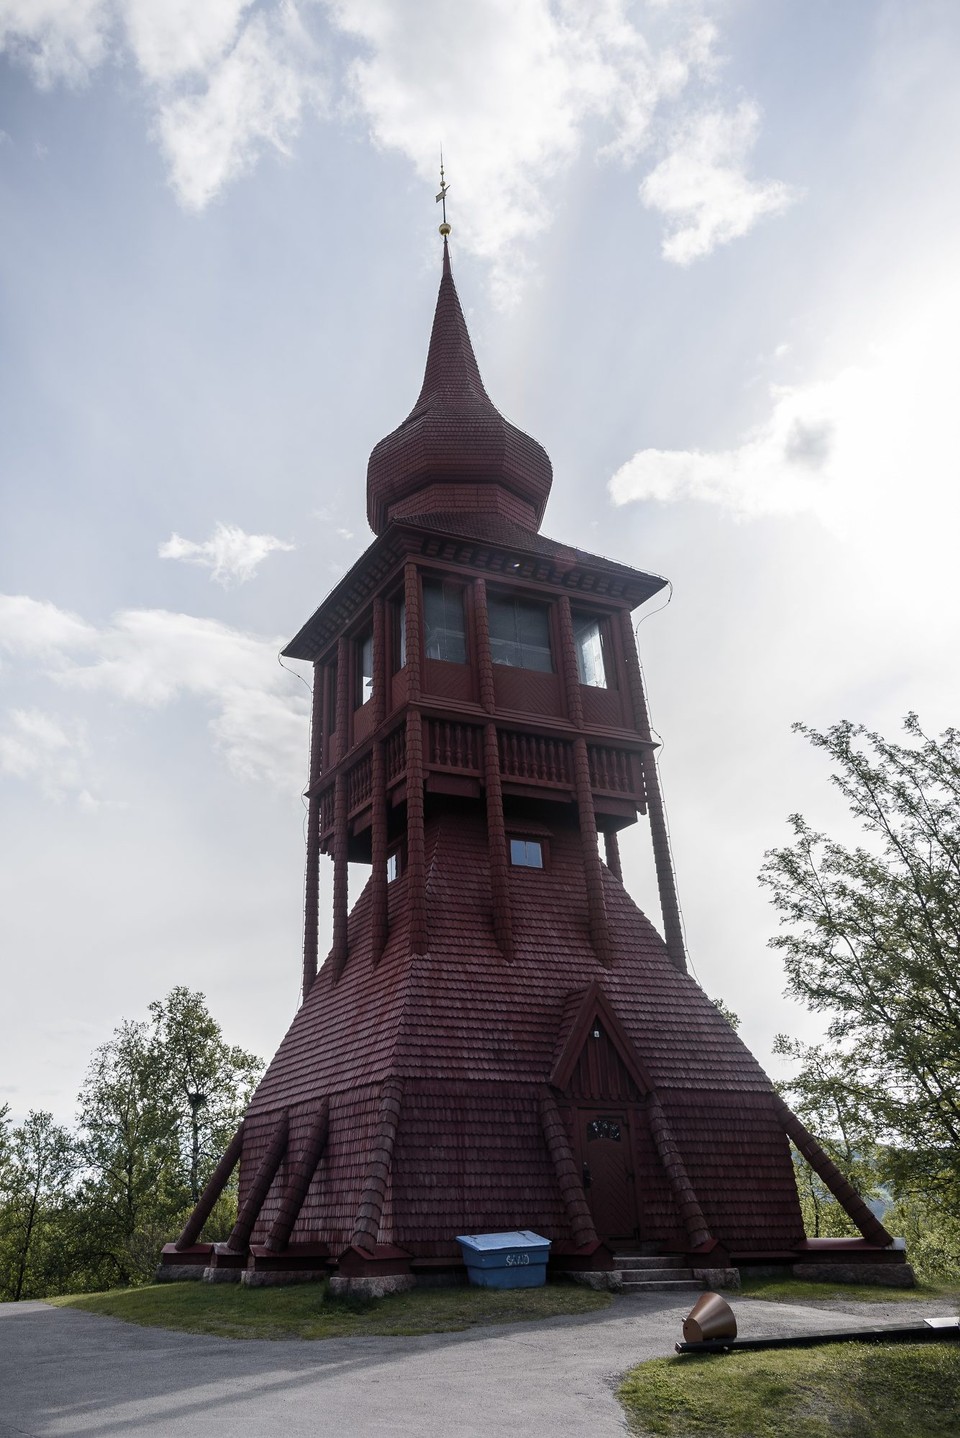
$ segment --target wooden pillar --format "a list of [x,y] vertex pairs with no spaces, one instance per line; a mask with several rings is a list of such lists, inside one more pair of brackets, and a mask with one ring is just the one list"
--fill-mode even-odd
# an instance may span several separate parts
[[368,1158],[364,1184],[356,1215],[351,1241],[353,1245],[369,1253],[376,1247],[390,1172],[402,1101],[402,1084],[396,1078],[386,1081],[382,1090],[377,1128]]
[[[586,883],[591,941],[597,955],[603,965],[608,967],[612,962],[612,948],[609,935],[603,889],[603,878],[598,849],[598,838],[586,740],[581,734],[574,739],[574,773]],[[564,593],[557,604],[560,633],[561,666],[568,715],[573,725],[582,730],[584,722],[570,601]]]
[[322,744],[325,677],[322,667],[315,662],[312,707],[306,853],[302,986],[302,1000],[306,1000],[316,976],[318,956],[320,835],[321,809],[319,795],[314,791],[322,771]]
[[243,1120],[206,1185],[190,1217],[175,1244],[175,1248],[180,1251],[193,1245],[198,1239],[205,1223],[228,1181],[240,1157],[243,1143],[244,1124]]
[[[371,755],[371,959],[375,965],[381,956],[386,943],[388,931],[388,903],[386,866],[387,852],[387,821],[385,763],[382,738],[375,737]],[[381,596],[374,599],[373,620],[373,688],[374,722],[377,729],[383,723],[387,711],[386,692],[388,678],[386,670],[385,604]]]
[[411,561],[404,565],[404,591],[405,645],[408,700],[415,704],[419,702],[422,690],[422,649],[421,596],[419,576],[416,564]]
[[568,595],[562,594],[557,605],[560,629],[561,649],[561,660],[568,716],[576,727],[582,729],[584,723],[581,688],[578,670],[570,601]]
[[664,938],[668,954],[675,966],[682,972],[686,972],[687,965],[678,897],[655,753],[650,743],[652,738],[631,617],[625,609],[621,613],[622,641],[636,730],[647,743],[642,752],[641,760],[664,928]]
[[711,1241],[711,1235],[660,1101],[656,1093],[650,1093],[648,1100],[648,1114],[651,1133],[660,1158],[669,1179],[678,1208],[686,1229],[690,1248],[697,1249]]
[[286,1186],[282,1195],[278,1212],[265,1241],[265,1247],[273,1252],[285,1250],[326,1145],[329,1127],[329,1100],[324,1098],[316,1117],[310,1126],[300,1151],[290,1164]]
[[227,1241],[227,1248],[234,1252],[242,1252],[246,1250],[253,1229],[274,1178],[282,1163],[286,1152],[288,1140],[288,1116],[285,1110],[276,1123],[269,1146],[241,1208],[236,1222]]
[[603,876],[598,847],[598,840],[586,739],[582,734],[574,738],[574,768],[582,850],[584,863],[591,943],[600,962],[607,968],[612,964],[613,956],[607,920],[603,886]]
[[423,725],[421,712],[417,708],[408,710],[406,730],[407,870],[408,899],[410,916],[410,943],[414,953],[423,954],[428,950],[424,801]]
[[606,864],[611,873],[622,883],[622,870],[617,831],[607,828],[604,832],[604,840]]
[[806,1160],[826,1185],[867,1241],[883,1248],[893,1244],[893,1238],[872,1212],[856,1190],[797,1117],[779,1097],[775,1095],[774,1104],[786,1133]]
[[567,1132],[550,1089],[545,1086],[541,1092],[540,1109],[541,1126],[567,1213],[573,1241],[578,1248],[597,1241],[598,1237],[586,1199],[580,1175],[571,1150]]
[[[498,730],[492,719],[484,727],[484,759],[483,764],[494,935],[503,957],[510,963],[514,957],[509,876],[509,859],[504,817]],[[496,704],[485,581],[478,577],[474,586],[475,635],[480,699],[482,707],[490,715],[495,714]]]
[[347,959],[348,863],[347,799],[346,778],[343,766],[348,747],[349,708],[348,703],[352,675],[351,646],[345,638],[338,640],[337,687],[337,722],[338,762],[334,791],[334,815],[333,858],[334,862],[332,956],[334,982],[339,978]]

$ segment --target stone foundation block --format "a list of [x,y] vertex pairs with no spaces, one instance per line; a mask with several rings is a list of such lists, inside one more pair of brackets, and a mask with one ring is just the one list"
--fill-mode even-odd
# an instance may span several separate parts
[[206,1271],[204,1266],[196,1264],[159,1264],[154,1281],[159,1282],[201,1281]]
[[330,1292],[335,1296],[356,1296],[370,1298],[380,1298],[393,1293],[406,1292],[416,1287],[416,1277],[412,1274],[395,1274],[372,1276],[351,1276],[335,1275],[329,1279]]
[[612,1269],[608,1270],[582,1270],[570,1269],[565,1272],[565,1276],[574,1282],[596,1290],[607,1290],[615,1292],[621,1291],[623,1287],[623,1274],[621,1270]]
[[708,1290],[718,1290],[739,1291],[741,1287],[741,1278],[739,1269],[735,1267],[717,1267],[715,1268],[692,1268],[691,1272],[694,1279],[702,1281]]
[[266,1269],[246,1268],[240,1272],[240,1280],[243,1286],[253,1287],[286,1285],[308,1282],[323,1282],[327,1276],[327,1269]]
[[239,1283],[245,1270],[238,1267],[218,1267],[208,1266],[202,1270],[203,1281],[209,1283]]

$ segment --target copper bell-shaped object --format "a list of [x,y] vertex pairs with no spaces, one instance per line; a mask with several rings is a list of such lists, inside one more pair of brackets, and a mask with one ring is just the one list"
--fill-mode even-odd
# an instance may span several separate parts
[[737,1324],[735,1316],[729,1304],[717,1293],[709,1291],[702,1294],[683,1322],[682,1329],[684,1342],[697,1343],[705,1341],[737,1338]]

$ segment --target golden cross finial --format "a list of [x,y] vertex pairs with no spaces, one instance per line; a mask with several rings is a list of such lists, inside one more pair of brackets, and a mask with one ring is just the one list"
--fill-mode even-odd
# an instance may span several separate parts
[[451,233],[451,227],[447,221],[446,212],[446,196],[450,186],[445,182],[442,150],[441,148],[440,163],[440,191],[436,196],[436,202],[442,203],[442,222],[439,228],[440,234],[445,238]]

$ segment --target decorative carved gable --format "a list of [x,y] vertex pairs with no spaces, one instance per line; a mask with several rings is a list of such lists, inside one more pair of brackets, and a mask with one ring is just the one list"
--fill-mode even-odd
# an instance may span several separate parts
[[638,1101],[653,1088],[652,1082],[599,983],[594,982],[584,992],[581,1000],[568,1023],[566,1035],[549,1081],[551,1085],[569,1099],[619,1102]]

